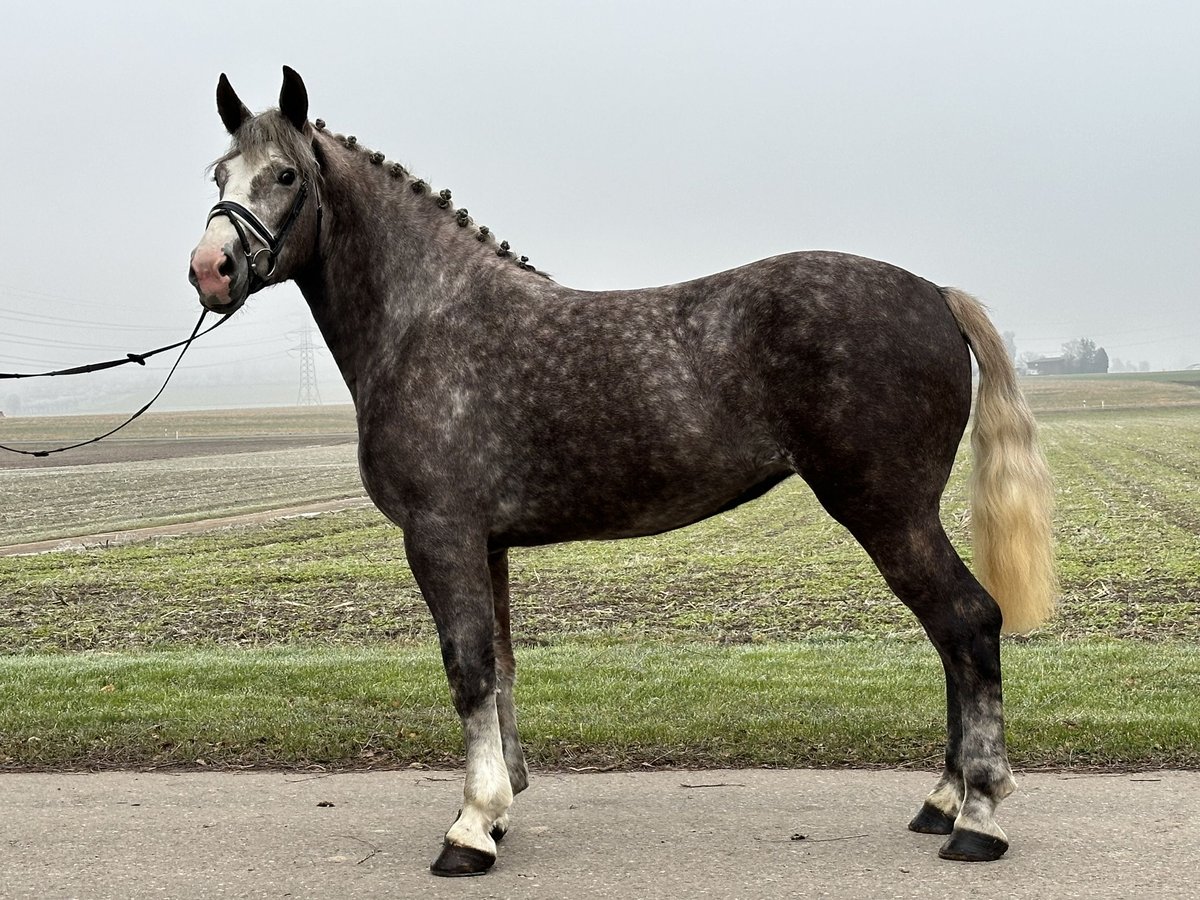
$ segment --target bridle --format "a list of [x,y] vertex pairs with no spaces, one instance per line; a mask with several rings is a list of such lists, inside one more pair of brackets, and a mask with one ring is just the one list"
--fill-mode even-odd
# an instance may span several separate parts
[[[268,280],[274,273],[280,252],[307,199],[310,189],[308,180],[303,180],[300,185],[290,210],[275,235],[254,212],[236,202],[224,200],[218,201],[211,209],[205,226],[217,217],[227,217],[237,233],[248,266],[249,278],[248,294],[253,294],[267,286]],[[322,211],[319,190],[316,190],[317,240],[320,238]],[[246,232],[247,227],[264,246],[253,250]]]

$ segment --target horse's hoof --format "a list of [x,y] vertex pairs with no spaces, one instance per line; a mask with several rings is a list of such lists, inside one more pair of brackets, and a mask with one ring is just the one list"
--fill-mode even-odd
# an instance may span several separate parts
[[441,877],[459,877],[483,875],[495,864],[496,856],[481,850],[452,844],[447,841],[436,861],[429,868],[433,875]]
[[1009,846],[1008,842],[1002,838],[964,829],[954,830],[951,836],[939,850],[939,857],[949,860],[972,862],[997,860],[1006,852]]
[[908,829],[915,832],[929,834],[947,835],[953,832],[955,817],[948,814],[932,804],[926,801],[918,813],[908,824]]

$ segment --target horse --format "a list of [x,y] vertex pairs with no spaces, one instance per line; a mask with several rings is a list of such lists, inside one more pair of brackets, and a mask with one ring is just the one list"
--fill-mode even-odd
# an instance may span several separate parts
[[[995,860],[1010,846],[994,812],[1015,785],[1004,744],[1000,632],[1031,630],[1051,615],[1057,589],[1050,532],[1051,482],[1010,358],[982,304],[960,289],[938,286],[888,263],[836,252],[792,252],[687,282],[639,290],[585,291],[562,286],[407,168],[308,117],[308,94],[300,75],[285,65],[278,107],[253,115],[221,74],[216,105],[232,145],[211,167],[220,197],[190,258],[189,277],[206,309],[230,315],[258,290],[290,279],[299,287],[354,399],[363,485],[377,508],[402,530],[407,561],[436,625],[444,667],[465,740],[463,803],[430,870],[438,876],[482,875],[494,864],[513,798],[529,784],[512,695],[516,671],[510,631],[509,549],[569,541],[631,538],[683,527],[755,499],[791,475],[800,475],[824,507],[862,545],[895,595],[914,612],[944,664],[948,737],[942,773],[908,828],[947,837],[938,855],[957,861]],[[979,368],[970,488],[975,578],[940,524],[939,506],[972,406],[972,353]]]

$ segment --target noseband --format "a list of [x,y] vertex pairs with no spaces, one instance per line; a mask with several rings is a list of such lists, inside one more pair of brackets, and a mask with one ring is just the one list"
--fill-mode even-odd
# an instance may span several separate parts
[[[255,213],[238,203],[224,200],[217,202],[210,211],[206,225],[217,217],[225,217],[229,219],[238,235],[249,269],[249,282],[248,293],[252,294],[266,286],[275,269],[280,252],[306,201],[309,191],[309,181],[302,181],[290,210],[276,235],[267,227]],[[245,229],[250,229],[264,246],[253,251]],[[317,195],[317,237],[320,237],[322,209],[318,190]]]

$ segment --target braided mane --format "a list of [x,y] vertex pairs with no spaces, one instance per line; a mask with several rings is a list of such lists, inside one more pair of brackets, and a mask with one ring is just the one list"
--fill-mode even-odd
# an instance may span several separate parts
[[476,224],[466,208],[455,208],[451,201],[453,192],[447,188],[436,192],[424,179],[415,178],[400,162],[388,161],[384,152],[368,149],[360,144],[356,136],[328,132],[324,120],[318,118],[312,125],[317,131],[330,136],[349,150],[366,154],[369,162],[391,178],[401,182],[406,182],[413,193],[427,197],[439,208],[447,211],[459,227],[471,231],[478,242],[492,248],[497,256],[508,259],[521,269],[549,278],[549,273],[538,269],[530,263],[527,256],[515,254],[507,240],[499,241],[488,226]]

